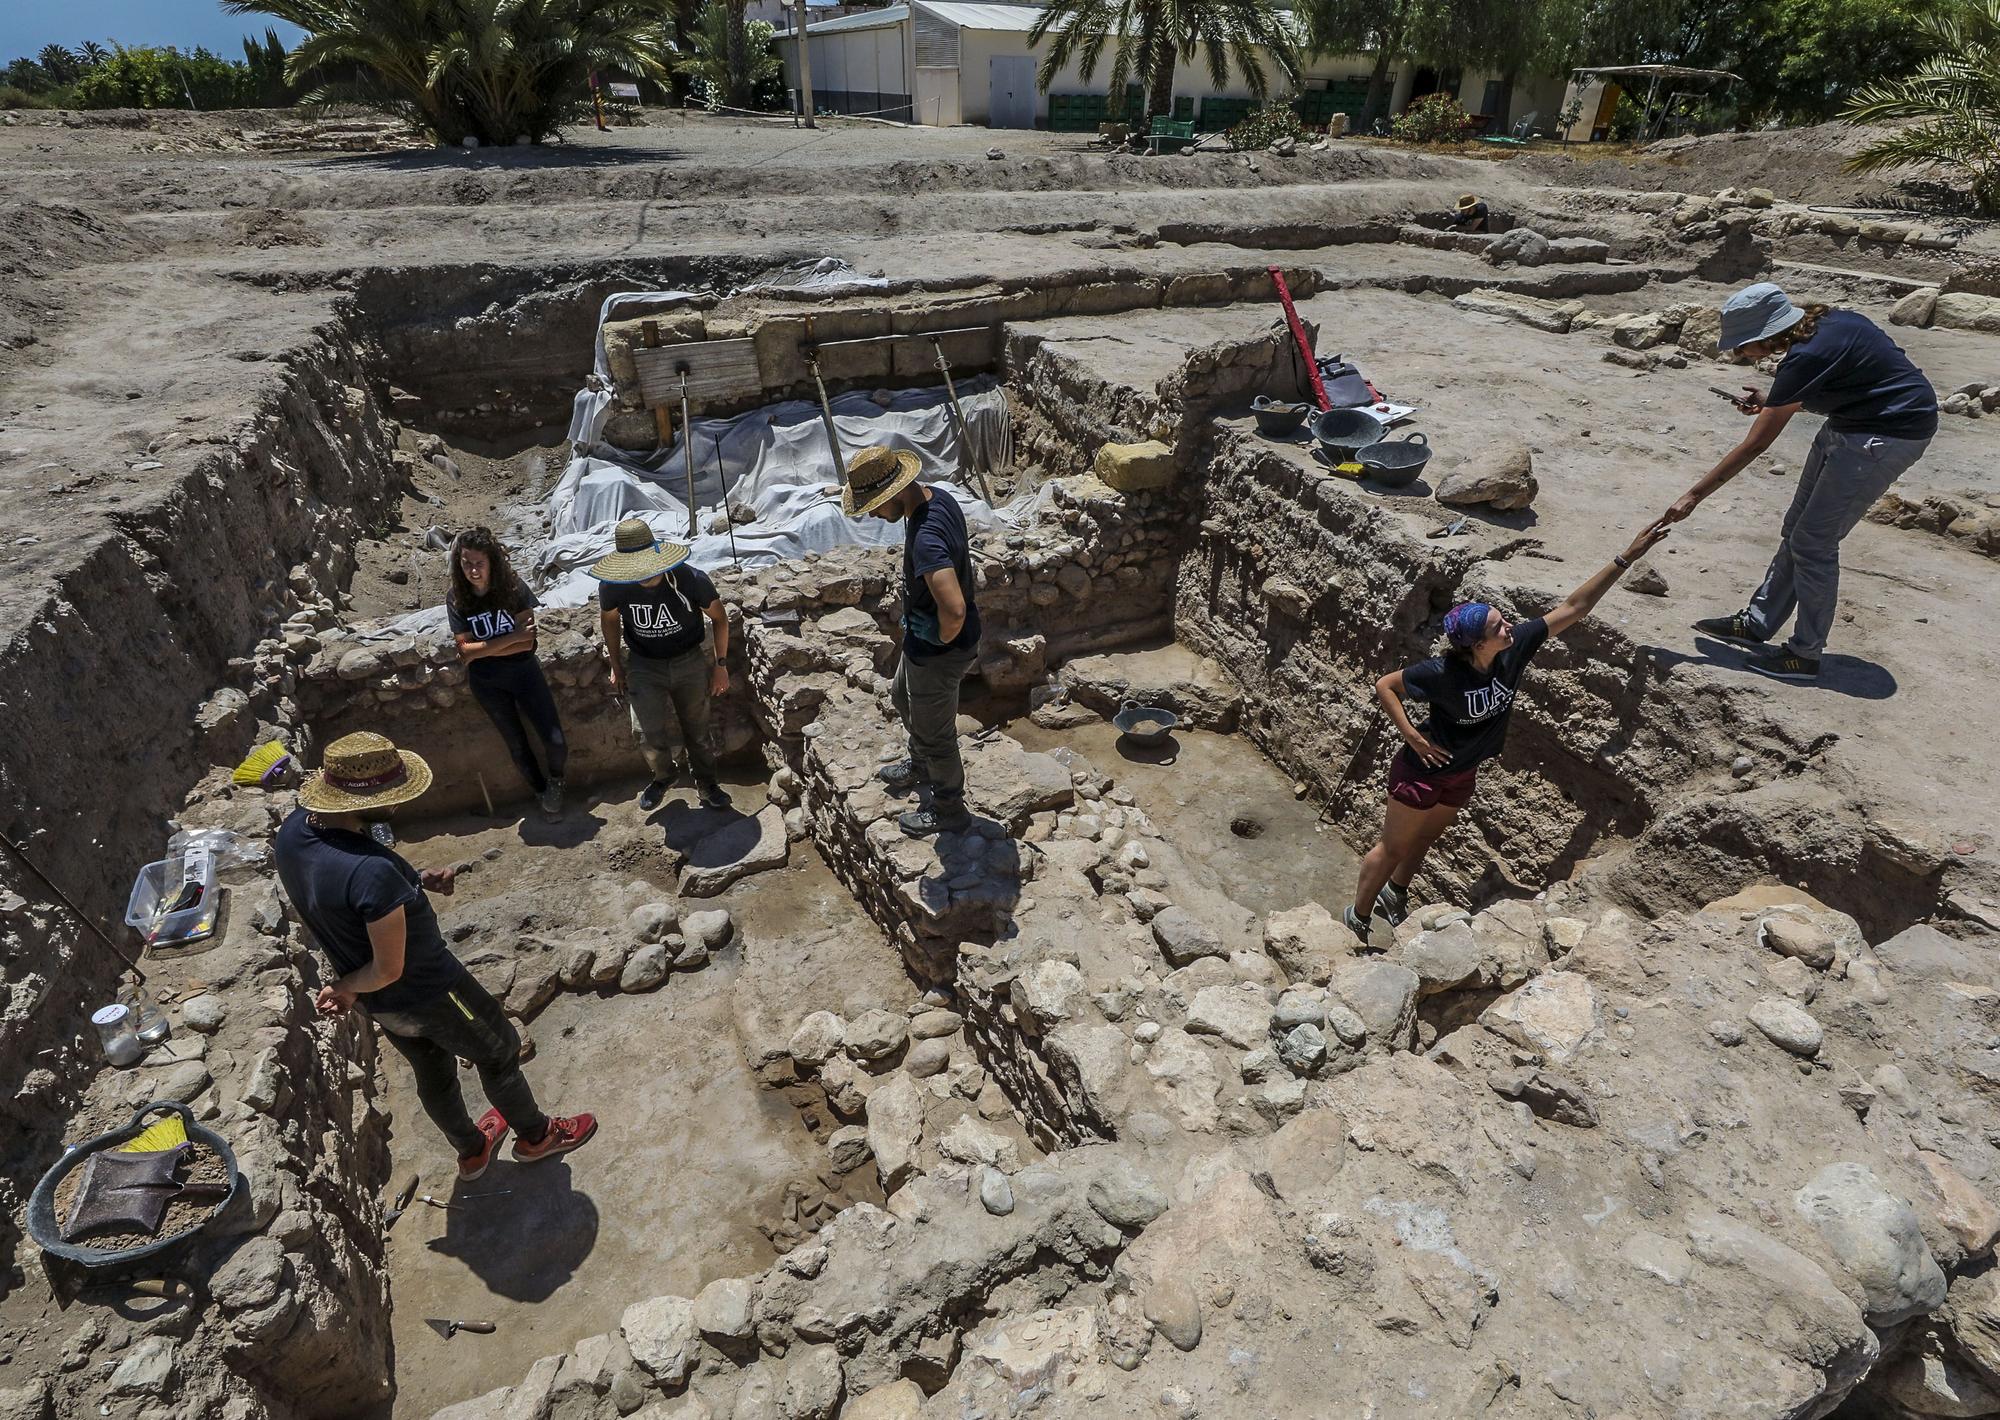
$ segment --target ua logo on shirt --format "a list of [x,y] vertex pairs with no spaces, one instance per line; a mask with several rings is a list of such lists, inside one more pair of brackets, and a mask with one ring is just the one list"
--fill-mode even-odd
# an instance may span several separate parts
[[1514,690],[1496,680],[1485,687],[1465,691],[1466,719],[1470,721],[1484,720],[1505,710],[1514,697]]
[[515,633],[517,625],[513,614],[503,609],[471,613],[467,618],[470,633],[474,639],[482,641],[501,639]]
[[680,630],[683,624],[670,607],[657,603],[634,603],[622,609],[624,615],[630,617],[634,628],[637,632],[648,634],[666,634]]

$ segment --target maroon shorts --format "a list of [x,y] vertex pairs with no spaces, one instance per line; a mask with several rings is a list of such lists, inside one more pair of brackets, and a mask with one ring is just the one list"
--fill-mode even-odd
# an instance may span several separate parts
[[1453,773],[1438,773],[1423,765],[1406,746],[1393,757],[1388,776],[1388,793],[1391,798],[1417,809],[1428,809],[1440,805],[1461,809],[1472,798],[1476,785],[1477,767]]

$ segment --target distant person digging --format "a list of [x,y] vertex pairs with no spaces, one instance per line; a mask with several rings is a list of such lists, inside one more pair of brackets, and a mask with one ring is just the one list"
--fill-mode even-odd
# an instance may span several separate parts
[[[329,744],[322,768],[307,775],[298,794],[300,807],[282,824],[275,840],[276,863],[283,889],[319,948],[342,975],[317,992],[317,1011],[334,1017],[360,1005],[411,1066],[423,1110],[456,1148],[461,1180],[479,1179],[511,1126],[516,1161],[534,1162],[564,1153],[585,1143],[597,1128],[594,1116],[549,1117],[541,1111],[520,1069],[520,1037],[498,1002],[482,988],[444,942],[427,893],[452,894],[454,870],[417,870],[367,831],[428,789],[433,775],[426,761],[377,734],[360,731]],[[466,1109],[457,1074],[458,1057],[473,1062],[491,1106],[475,1123]]]
[[[1640,533],[1625,550],[1545,615],[1510,624],[1498,609],[1478,602],[1456,605],[1445,617],[1445,653],[1383,676],[1374,686],[1379,701],[1405,742],[1389,763],[1387,808],[1382,836],[1361,863],[1355,899],[1344,911],[1344,923],[1365,945],[1371,916],[1382,916],[1392,928],[1407,917],[1409,887],[1431,846],[1473,798],[1479,766],[1501,752],[1522,675],[1548,637],[1562,635],[1589,614],[1620,576],[1668,534],[1665,526],[1656,522]],[[1429,703],[1431,710],[1423,730],[1414,725],[1403,707],[1404,696]]]
[[870,516],[904,523],[902,654],[892,687],[892,700],[909,736],[910,758],[882,769],[879,777],[899,792],[926,785],[932,802],[899,816],[900,829],[915,838],[966,830],[972,822],[964,801],[964,773],[956,725],[961,684],[976,656],[980,632],[966,519],[952,493],[917,481],[920,463],[915,453],[870,446],[849,459],[841,493],[844,513],[851,518]]
[[1780,543],[1763,581],[1743,611],[1694,622],[1698,632],[1741,645],[1761,648],[1798,612],[1792,635],[1778,650],[1751,656],[1749,669],[1778,679],[1815,682],[1837,605],[1840,543],[1891,485],[1921,457],[1938,426],[1938,402],[1930,381],[1877,325],[1855,312],[1816,305],[1798,308],[1775,283],[1756,283],[1731,296],[1722,308],[1717,345],[1749,362],[1783,354],[1767,396],[1748,385],[1731,403],[1755,420],[1743,440],[1666,511],[1662,524],[1680,522],[1766,450],[1801,409],[1827,416],[1809,451],[1782,526]]
[[1462,194],[1454,209],[1445,215],[1448,224],[1456,230],[1471,233],[1484,233],[1489,230],[1490,210],[1486,202],[1474,194]]
[[[612,693],[628,700],[632,727],[652,776],[637,800],[642,811],[656,810],[680,773],[667,720],[671,709],[703,808],[728,809],[732,802],[720,784],[709,740],[712,697],[727,692],[728,617],[711,578],[685,563],[691,549],[678,543],[662,544],[641,518],[621,520],[614,534],[614,551],[588,569],[600,583],[599,596]],[[714,658],[712,664],[706,648],[708,628],[713,628]]]

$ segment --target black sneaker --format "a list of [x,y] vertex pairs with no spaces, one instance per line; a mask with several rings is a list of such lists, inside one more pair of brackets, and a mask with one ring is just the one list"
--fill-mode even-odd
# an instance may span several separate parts
[[728,794],[719,783],[710,781],[697,784],[698,801],[702,807],[717,810],[725,810],[733,808],[733,803]]
[[1747,663],[1748,668],[1758,673],[1777,679],[1808,683],[1816,681],[1820,670],[1820,661],[1816,658],[1807,658],[1785,648],[1769,654],[1752,657]]
[[936,806],[904,812],[898,819],[899,827],[908,836],[920,838],[948,832],[955,833],[967,831],[973,819],[962,804],[955,806]]
[[893,793],[905,793],[917,787],[921,780],[921,772],[912,760],[905,759],[884,766],[877,771],[876,777]]
[[1708,618],[1693,623],[1693,629],[1708,636],[1742,645],[1753,646],[1764,644],[1766,639],[1757,635],[1751,630],[1746,616],[1740,612],[1728,616]]
[[662,803],[669,785],[665,780],[656,779],[649,782],[641,792],[638,799],[639,808],[645,812],[650,812],[658,808]]
[[1407,916],[1408,908],[1406,892],[1389,882],[1378,892],[1375,902],[1375,914],[1383,917],[1392,928],[1400,926]]

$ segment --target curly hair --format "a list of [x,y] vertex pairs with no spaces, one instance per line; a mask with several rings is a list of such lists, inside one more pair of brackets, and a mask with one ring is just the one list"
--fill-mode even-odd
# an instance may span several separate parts
[[[460,532],[453,540],[449,552],[450,574],[450,604],[462,614],[499,609],[518,611],[522,606],[521,587],[504,544],[485,526],[476,526]],[[464,574],[461,554],[469,549],[486,555],[490,568],[486,594],[478,594]]]
[[1768,338],[1768,342],[1773,348],[1775,353],[1785,353],[1794,345],[1811,339],[1816,332],[1820,318],[1832,308],[1822,303],[1809,303],[1802,307],[1804,313],[1803,318],[1788,328]]

